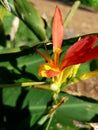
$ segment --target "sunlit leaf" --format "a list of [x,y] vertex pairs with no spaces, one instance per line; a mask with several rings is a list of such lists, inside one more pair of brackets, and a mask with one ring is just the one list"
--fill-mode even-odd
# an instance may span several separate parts
[[44,28],[44,23],[40,15],[37,10],[36,10],[32,4],[33,3],[31,3],[26,0],[22,1],[18,0],[14,0],[14,4],[17,12],[20,18],[21,19],[22,19],[25,24],[35,33],[40,40],[45,40],[46,38],[46,36]]

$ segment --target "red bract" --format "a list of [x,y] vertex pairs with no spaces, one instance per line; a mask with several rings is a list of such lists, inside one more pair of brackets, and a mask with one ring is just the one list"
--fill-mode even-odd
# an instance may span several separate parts
[[97,36],[86,36],[86,37],[81,39],[75,43],[69,48],[61,62],[60,65],[58,63],[61,51],[62,42],[64,37],[64,30],[61,13],[59,8],[57,5],[56,8],[53,21],[52,28],[52,38],[53,46],[54,60],[51,59],[50,56],[47,56],[42,53],[43,52],[38,51],[41,56],[47,61],[47,63],[41,64],[39,68],[39,75],[43,77],[47,77],[48,78],[56,76],[59,74],[69,66],[78,64],[87,62],[88,61],[98,57],[98,46],[93,47],[98,39]]
[[88,36],[78,41],[71,46],[66,53],[66,54],[61,62],[60,68],[62,71],[65,67],[76,64],[84,63],[88,61],[98,57],[98,46],[94,47],[94,45],[98,39],[97,36]]

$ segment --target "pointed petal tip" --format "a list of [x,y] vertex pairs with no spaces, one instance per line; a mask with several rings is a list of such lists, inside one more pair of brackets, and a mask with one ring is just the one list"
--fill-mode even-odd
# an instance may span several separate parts
[[63,24],[62,15],[60,9],[58,5],[56,5],[56,7],[53,20],[52,29],[52,34],[53,48],[54,52],[57,48],[61,48],[63,39],[64,39],[64,28]]

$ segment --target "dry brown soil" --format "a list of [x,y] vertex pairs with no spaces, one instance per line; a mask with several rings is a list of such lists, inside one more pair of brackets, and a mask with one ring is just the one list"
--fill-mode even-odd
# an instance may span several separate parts
[[[69,25],[65,30],[65,33],[66,37],[70,37],[82,34],[93,33],[98,32],[98,12],[94,10],[90,9],[83,8],[79,8],[73,17]],[[58,6],[60,7],[62,14],[64,20],[70,10],[72,6],[73,5],[67,5],[69,4],[63,1],[65,0],[31,0],[40,13],[41,15],[45,15],[49,18],[51,18],[53,16],[56,5],[60,5]]]
[[[82,9],[79,8],[73,17],[69,25],[65,30],[65,36],[68,37],[72,37],[78,35],[90,33],[93,33],[98,32],[98,12],[94,10],[85,8],[86,9],[82,8]],[[56,5],[60,5],[58,6],[60,7],[62,14],[64,20],[71,8],[71,6],[67,4],[66,3],[59,0],[31,0],[36,8],[37,8],[41,15],[45,15],[49,18],[51,18],[53,16]],[[93,77],[95,78],[89,79],[87,80],[71,86],[69,87],[68,88],[67,92],[74,95],[90,97],[91,98],[98,100],[98,77]]]

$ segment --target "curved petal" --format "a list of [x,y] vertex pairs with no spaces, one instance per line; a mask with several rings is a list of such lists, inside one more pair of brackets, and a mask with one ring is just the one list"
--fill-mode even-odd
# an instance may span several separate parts
[[93,46],[96,42],[98,39],[96,36],[88,36],[84,38],[77,42],[71,47],[69,49],[61,62],[60,69],[62,70],[66,67],[72,65],[82,63],[84,63],[88,61],[98,57],[98,46],[94,47]]
[[56,6],[56,7],[53,20],[52,29],[52,38],[53,44],[53,48],[54,52],[57,48],[61,48],[63,39],[64,37],[64,29],[63,25],[62,16],[60,10],[58,6]]
[[86,37],[81,39],[72,45],[68,50],[66,54],[66,57],[70,56],[69,57],[71,56],[69,55],[74,55],[72,54],[77,53],[83,52],[87,50],[93,46],[96,42],[98,39],[98,37],[96,36],[86,36]]

